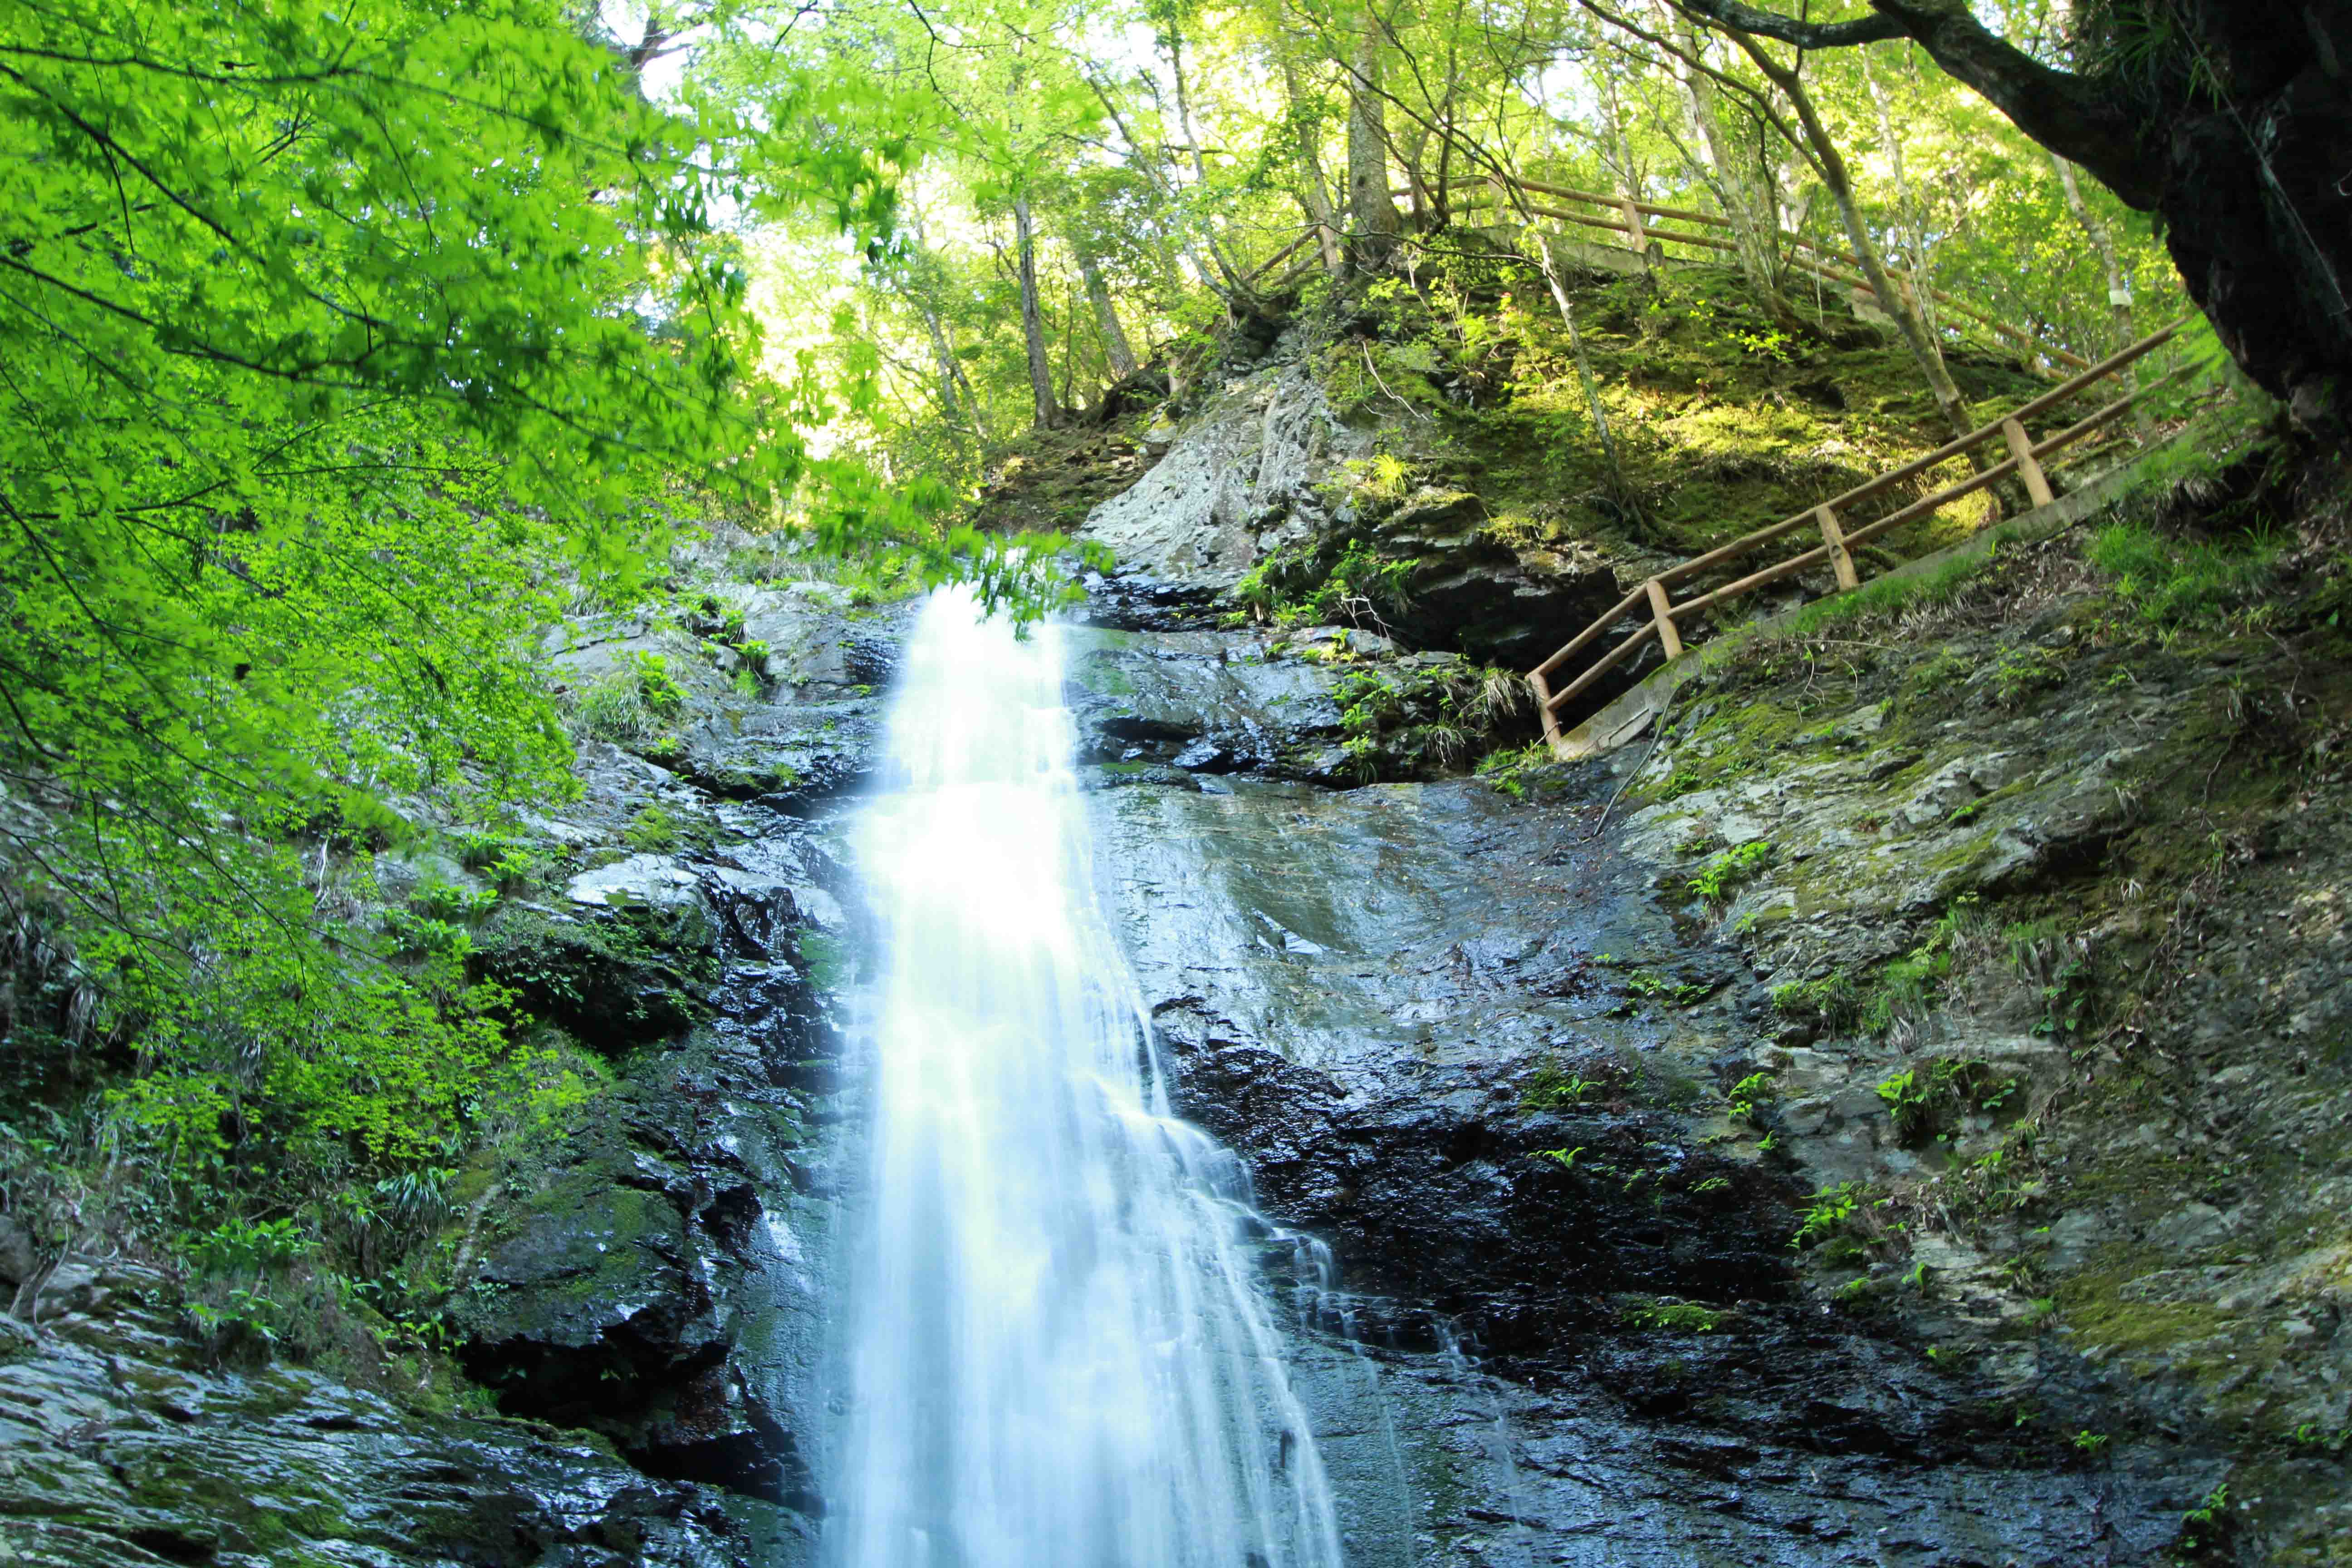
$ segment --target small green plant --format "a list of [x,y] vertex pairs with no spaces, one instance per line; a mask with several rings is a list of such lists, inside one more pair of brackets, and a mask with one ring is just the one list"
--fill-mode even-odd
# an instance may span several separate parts
[[1566,1170],[1574,1170],[1579,1156],[1584,1152],[1584,1146],[1538,1151],[1538,1156],[1551,1160]]
[[1639,1328],[1676,1333],[1711,1334],[1719,1331],[1722,1322],[1721,1314],[1698,1303],[1667,1300],[1629,1307],[1623,1313],[1624,1321]]
[[1524,1110],[1539,1111],[1582,1105],[1591,1093],[1606,1086],[1603,1080],[1585,1078],[1580,1073],[1548,1059],[1537,1065],[1522,1091],[1519,1107]]
[[2076,1450],[2088,1456],[2095,1456],[2106,1447],[2110,1439],[2107,1435],[2095,1433],[2087,1429],[2081,1429],[2071,1438],[2071,1444]]
[[1756,871],[1771,858],[1775,847],[1768,840],[1754,840],[1717,854],[1685,883],[1689,893],[1711,906],[1726,902],[1731,890],[1755,875]]
[[408,898],[410,909],[425,918],[455,923],[473,921],[486,915],[495,908],[499,894],[492,889],[469,889],[434,879],[422,881]]
[[2033,694],[2063,685],[2065,678],[2064,664],[2045,649],[2029,647],[2005,652],[1993,668],[1991,682],[1996,702],[2004,709],[2021,708]]
[[635,653],[625,658],[617,668],[591,684],[579,697],[576,712],[583,730],[593,737],[621,745],[643,744],[656,737],[661,729],[684,714],[688,694],[669,674],[666,658],[656,653]]
[[1712,986],[1694,982],[1681,982],[1649,970],[1637,968],[1629,972],[1623,984],[1629,996],[1648,1000],[1663,999],[1675,1005],[1685,1006],[1705,998],[1712,990]]
[[193,1270],[200,1277],[223,1279],[249,1279],[293,1261],[310,1252],[313,1241],[292,1218],[257,1221],[234,1216],[207,1232],[187,1237],[182,1250]]
[[[2019,1079],[2001,1076],[1985,1062],[1944,1057],[1924,1069],[1906,1068],[1879,1083],[1875,1089],[1905,1142],[1913,1142],[1940,1131],[1954,1113],[1970,1111],[1989,1114],[1997,1111],[2022,1089]],[[1989,1172],[1997,1172],[2006,1153],[1996,1150],[1987,1156]]]
[[1528,776],[1551,764],[1553,760],[1548,744],[1539,740],[1520,747],[1490,752],[1476,764],[1475,774],[1496,790],[1515,799],[1524,799]]
[[2220,1556],[2225,1552],[2231,1522],[2229,1512],[2229,1487],[2225,1481],[2217,1484],[2208,1492],[2199,1506],[2182,1513],[2183,1534],[2180,1545],[2189,1552],[2200,1556]]
[[1801,1216],[1801,1223],[1789,1246],[1801,1251],[1821,1244],[1848,1227],[1867,1200],[1867,1188],[1864,1183],[1851,1181],[1817,1190]]
[[682,838],[680,826],[673,814],[660,803],[651,803],[641,808],[633,816],[625,830],[625,838],[634,847],[646,853],[661,853],[675,847]]
[[1773,1099],[1776,1092],[1770,1070],[1759,1070],[1746,1077],[1734,1085],[1727,1093],[1726,1113],[1731,1120],[1757,1123],[1757,1103]]

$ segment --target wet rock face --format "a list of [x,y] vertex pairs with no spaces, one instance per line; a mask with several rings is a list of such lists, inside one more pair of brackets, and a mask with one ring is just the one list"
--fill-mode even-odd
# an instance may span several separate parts
[[[755,813],[742,817],[747,843],[690,861],[643,855],[573,879],[572,901],[611,917],[653,910],[662,918],[629,930],[701,948],[646,945],[676,965],[699,964],[707,979],[691,994],[707,1027],[635,1046],[621,1060],[618,1081],[593,1100],[570,1135],[506,1179],[475,1281],[457,1310],[466,1365],[508,1413],[602,1432],[650,1474],[692,1479],[812,1514],[816,1509],[808,1460],[817,1443],[803,1383],[822,1327],[791,1208],[810,1168],[803,1152],[830,1090],[835,1047],[827,999],[814,973],[824,944],[844,935],[836,866],[794,821]],[[756,1323],[761,1337],[799,1347],[797,1365],[748,1364],[743,1348]]]
[[[1309,1264],[1276,1266],[1301,1291],[1300,1375],[1363,1560],[1436,1563],[1470,1552],[1574,1563],[1681,1565],[1709,1551],[1727,1561],[1830,1565],[1900,1545],[1932,1561],[2072,1564],[2089,1542],[2135,1563],[2178,1534],[2177,1498],[2210,1468],[2156,1443],[2111,1451],[2095,1475],[2043,1423],[2022,1426],[1996,1381],[1927,1356],[1919,1342],[1811,1298],[1789,1243],[1815,1178],[1723,1113],[1727,1092],[1778,1026],[1768,995],[1733,947],[1697,937],[1681,900],[1660,896],[1660,869],[1591,837],[1617,779],[1603,775],[1535,805],[1465,782],[1334,791],[1239,777],[1202,784],[1145,774],[1097,795],[1099,851],[1181,1109],[1244,1156],[1268,1216],[1329,1243],[1344,1289],[1327,1294]],[[2054,1363],[2039,1396],[2063,1404],[2069,1374]],[[1182,700],[1162,689],[1160,721],[1181,727]]]
[[589,1443],[499,1419],[426,1417],[299,1367],[228,1372],[205,1366],[168,1318],[134,1303],[164,1282],[124,1265],[90,1266],[89,1287],[107,1298],[87,1311],[62,1299],[38,1334],[0,1319],[0,1549],[10,1562],[52,1568],[153,1568],[160,1563],[412,1563],[467,1564],[469,1568],[722,1568],[740,1561],[753,1536],[707,1491],[651,1478]]
[[1351,429],[1334,415],[1307,367],[1292,362],[1228,383],[1173,437],[1159,462],[1130,488],[1093,510],[1085,531],[1112,548],[1128,574],[1148,584],[1167,584],[1163,592],[1216,592],[1232,587],[1265,553],[1307,542],[1329,521],[1328,507],[1316,489],[1337,465],[1369,449],[1369,434]]
[[684,710],[656,743],[636,742],[694,790],[717,798],[761,803],[775,810],[807,816],[853,787],[873,767],[887,684],[912,605],[860,607],[845,589],[814,582],[782,585],[736,584],[709,601],[724,608],[702,621],[700,634],[628,621],[580,627],[550,656],[568,681],[582,691],[627,670],[632,660],[656,656],[683,695]]
[[1486,508],[1474,493],[1424,489],[1391,502],[1362,496],[1350,470],[1374,449],[1377,428],[1340,420],[1307,368],[1282,352],[1272,364],[1227,384],[1169,438],[1156,464],[1128,489],[1093,509],[1083,531],[1115,552],[1118,575],[1097,587],[1087,613],[1099,624],[1124,629],[1203,630],[1211,610],[1254,569],[1280,555],[1309,569],[1319,583],[1349,544],[1368,545],[1387,559],[1412,563],[1404,603],[1382,611],[1383,625],[1419,647],[1458,651],[1475,659],[1528,668],[1621,595],[1616,572],[1597,555],[1513,548],[1488,532]]

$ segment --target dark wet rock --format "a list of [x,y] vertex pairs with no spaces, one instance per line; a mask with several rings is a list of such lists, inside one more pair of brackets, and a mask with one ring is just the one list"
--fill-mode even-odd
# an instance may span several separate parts
[[470,1568],[730,1568],[752,1542],[792,1533],[756,1503],[726,1504],[706,1489],[650,1477],[583,1438],[514,1421],[425,1415],[298,1366],[233,1372],[208,1367],[164,1314],[129,1303],[160,1290],[158,1277],[108,1263],[96,1275],[116,1305],[102,1313],[72,1312],[37,1333],[13,1324],[0,1331],[0,1549],[10,1562],[52,1568],[153,1568],[162,1563],[264,1564],[318,1562],[467,1565]]
[[[2086,1540],[2136,1563],[2168,1542],[2208,1468],[2156,1440],[2117,1446],[2104,1476],[2084,1472],[2047,1425],[2021,1428],[1998,1381],[1935,1364],[1916,1345],[1823,1310],[1801,1290],[1790,1246],[1801,1177],[1726,1131],[1721,1095],[1770,1013],[1735,953],[1691,944],[1643,868],[1585,841],[1607,791],[1529,807],[1468,783],[1327,792],[1238,781],[1215,796],[1143,787],[1097,796],[1131,946],[1181,1107],[1244,1157],[1268,1215],[1329,1240],[1346,1291],[1333,1296],[1301,1273],[1303,1388],[1367,1558],[1438,1562],[1458,1551],[1590,1564],[1683,1564],[1707,1552],[1727,1560],[1824,1565],[1847,1562],[1856,1542],[1910,1540],[1952,1562],[2073,1563]],[[1391,1501],[1400,1465],[1427,1507],[1416,1516]],[[1661,1301],[1698,1310],[1643,1326]],[[2034,1391],[2052,1405],[2071,1399],[2061,1377]]]
[[1073,629],[1067,680],[1082,734],[1081,761],[1129,766],[1149,763],[1200,773],[1296,773],[1339,737],[1340,711],[1332,695],[1333,672],[1303,658],[1270,655],[1262,640],[1203,632],[1143,633]]
[[1372,525],[1371,536],[1385,554],[1415,562],[1405,600],[1385,617],[1409,641],[1421,647],[1458,649],[1475,658],[1520,670],[1531,668],[1621,598],[1620,571],[1591,551],[1580,554],[1507,545],[1488,531],[1486,508],[1477,496],[1467,492],[1422,490]]
[[465,1364],[509,1414],[599,1432],[649,1474],[696,1480],[812,1515],[818,1510],[811,1471],[823,1281],[811,1247],[830,1222],[824,1193],[807,1194],[823,1157],[809,1144],[827,1117],[836,1048],[827,951],[845,931],[831,860],[793,819],[751,814],[735,822],[746,843],[691,860],[643,855],[575,877],[566,890],[582,927],[614,943],[613,930],[626,932],[630,963],[586,960],[581,972],[615,987],[644,971],[696,976],[694,1026],[662,1031],[642,1012],[613,1082],[578,1111],[564,1134],[502,1173],[487,1205],[478,1267],[453,1306]]
[[611,1055],[679,1033],[710,1012],[709,984],[717,976],[714,948],[719,928],[696,875],[667,856],[640,855],[575,876],[564,889],[562,905],[511,903],[501,906],[476,937],[480,964],[485,974],[513,990],[531,1015],[562,1026],[583,1042]]

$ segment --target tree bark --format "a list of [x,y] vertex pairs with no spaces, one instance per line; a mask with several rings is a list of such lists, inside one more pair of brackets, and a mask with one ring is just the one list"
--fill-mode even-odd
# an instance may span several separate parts
[[[1790,315],[1782,287],[1777,217],[1766,172],[1759,167],[1755,180],[1749,177],[1747,156],[1723,130],[1713,79],[1683,60],[1675,60],[1675,73],[1685,91],[1693,120],[1715,174],[1720,198],[1732,223],[1737,258],[1746,281],[1768,313],[1779,319]],[[1683,51],[1695,59],[1700,58],[1700,41],[1689,18],[1668,11],[1664,0],[1655,0],[1663,22],[1673,19]]]
[[1055,393],[1051,363],[1045,333],[1036,278],[1034,234],[1028,198],[1025,194],[1016,198],[1013,205],[1016,239],[1016,261],[1021,312],[1029,377],[1034,395],[1035,424],[1042,428],[1053,428],[1061,423],[1061,410]]
[[1788,100],[1799,121],[1809,159],[1838,208],[1854,256],[1880,307],[1895,323],[1955,436],[1968,435],[1973,428],[1961,397],[1931,332],[1914,304],[1888,275],[1877,247],[1860,210],[1849,168],[1822,119],[1798,68],[1781,64],[1750,35],[1732,28],[1728,34]]
[[1139,368],[1137,358],[1125,332],[1110,292],[1094,256],[1083,246],[1076,247],[1082,280],[1105,342],[1106,356],[1115,382],[1132,374]]
[[1282,50],[1280,59],[1288,112],[1297,140],[1305,188],[1304,203],[1315,225],[1318,247],[1327,273],[1336,278],[1345,271],[1346,263],[1316,136],[1306,113],[1297,65],[1287,50]]
[[1377,26],[1367,24],[1357,37],[1351,59],[1348,133],[1351,261],[1359,271],[1373,271],[1383,266],[1396,248],[1402,220],[1391,195],[1388,138],[1381,87],[1381,36]]
[[2060,179],[2068,210],[2101,259],[2109,296],[2110,310],[2116,331],[2115,353],[2129,346],[2136,339],[2129,280],[2110,229],[2089,208],[2081,193],[2073,164],[2053,153],[2050,160]]

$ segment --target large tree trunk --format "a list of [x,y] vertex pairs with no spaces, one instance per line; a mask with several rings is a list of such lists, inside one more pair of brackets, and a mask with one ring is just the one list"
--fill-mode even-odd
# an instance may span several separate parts
[[1029,202],[1025,195],[1015,199],[1013,206],[1015,225],[1020,305],[1029,376],[1034,396],[1035,424],[1042,428],[1052,428],[1061,423],[1061,410],[1055,393],[1052,369],[1043,324],[1036,274],[1034,236]]
[[1371,271],[1382,266],[1396,248],[1402,220],[1391,194],[1389,153],[1378,27],[1368,24],[1358,36],[1350,68],[1348,137],[1351,256],[1358,270]]

